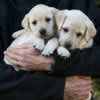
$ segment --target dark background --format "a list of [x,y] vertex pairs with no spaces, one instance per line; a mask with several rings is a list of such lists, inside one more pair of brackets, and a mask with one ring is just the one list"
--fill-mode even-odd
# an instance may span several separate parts
[[[96,97],[96,100],[100,100],[100,79],[95,79],[93,85],[93,92]],[[100,0],[96,0],[97,6],[99,9],[100,7]]]
[[96,0],[97,2],[97,6],[100,7],[100,0]]

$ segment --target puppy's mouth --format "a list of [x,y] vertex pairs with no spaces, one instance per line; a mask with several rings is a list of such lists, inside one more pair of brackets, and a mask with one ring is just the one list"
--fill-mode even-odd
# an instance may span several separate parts
[[64,48],[71,49],[72,47],[73,46],[69,43],[68,43],[64,45],[66,47]]
[[40,38],[47,39],[50,37],[46,34],[44,35],[40,35]]

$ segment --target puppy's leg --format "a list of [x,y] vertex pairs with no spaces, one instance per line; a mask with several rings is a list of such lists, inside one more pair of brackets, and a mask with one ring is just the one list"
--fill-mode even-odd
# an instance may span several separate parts
[[23,28],[22,30],[20,30],[16,32],[15,31],[12,35],[13,38],[17,38],[22,35],[26,32]]
[[33,40],[33,47],[41,51],[44,49],[45,45],[44,40],[40,39],[41,38],[37,38]]
[[70,53],[67,49],[62,46],[58,47],[57,51],[58,55],[59,55],[65,58],[68,57],[70,57],[71,54]]
[[57,48],[59,43],[58,42],[57,38],[51,38],[53,39],[49,40],[44,49],[42,53],[42,55],[47,56],[48,56],[54,53],[54,52]]

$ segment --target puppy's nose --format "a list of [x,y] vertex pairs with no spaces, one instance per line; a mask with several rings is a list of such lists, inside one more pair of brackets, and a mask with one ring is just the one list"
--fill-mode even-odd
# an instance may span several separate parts
[[71,44],[69,43],[68,43],[64,46],[67,48],[71,48]]
[[44,36],[46,35],[46,30],[45,29],[41,29],[40,32],[41,35]]

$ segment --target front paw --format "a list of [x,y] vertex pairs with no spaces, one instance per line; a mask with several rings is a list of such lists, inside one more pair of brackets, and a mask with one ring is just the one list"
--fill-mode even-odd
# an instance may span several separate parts
[[43,40],[38,40],[33,42],[33,47],[41,51],[44,49],[45,45]]
[[53,54],[54,51],[55,50],[49,47],[47,48],[45,48],[42,53],[43,56],[51,56],[49,55]]
[[57,50],[58,55],[59,55],[65,58],[69,58],[71,55],[69,51],[65,48],[63,47],[59,47]]

